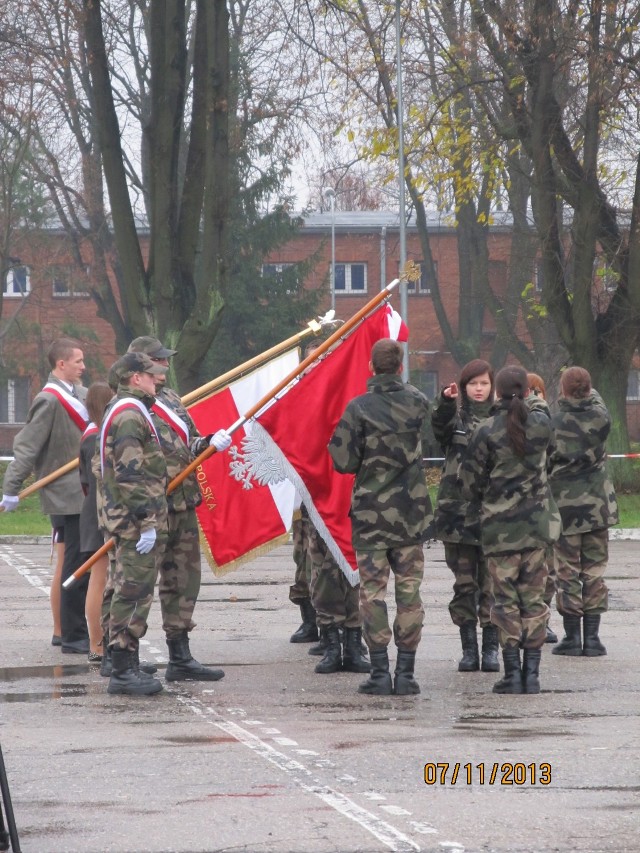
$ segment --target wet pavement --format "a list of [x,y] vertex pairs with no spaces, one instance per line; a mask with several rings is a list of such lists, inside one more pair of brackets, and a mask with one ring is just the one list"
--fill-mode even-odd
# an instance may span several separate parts
[[[601,636],[609,655],[599,658],[563,658],[544,651],[541,669],[542,693],[536,696],[501,696],[491,693],[495,673],[458,673],[459,639],[447,611],[452,581],[439,543],[426,550],[425,627],[415,670],[423,692],[415,697],[367,697],[356,693],[361,674],[315,675],[307,646],[287,642],[301,619],[287,596],[293,573],[292,547],[283,547],[220,579],[206,568],[191,646],[198,660],[225,668],[226,678],[216,683],[166,684],[163,693],[147,698],[109,696],[96,668],[51,646],[51,624],[47,593],[51,575],[49,545],[0,540],[2,623],[0,650],[0,739],[22,853],[230,851],[349,853],[376,851],[640,851],[640,669],[637,662],[640,604],[640,541],[612,541],[609,571],[610,611],[602,619]],[[166,650],[156,601],[141,655],[165,670]],[[561,619],[554,611],[551,626],[561,634]]]

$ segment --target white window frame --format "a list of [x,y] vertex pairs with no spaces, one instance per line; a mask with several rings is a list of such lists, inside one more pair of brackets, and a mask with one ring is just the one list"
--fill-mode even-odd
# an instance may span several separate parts
[[[7,378],[6,385],[6,391],[4,385],[0,387],[0,393],[6,394],[7,412],[7,419],[2,421],[2,423],[10,424],[25,423],[26,415],[28,411],[29,395],[29,381],[27,377]],[[18,420],[16,417],[16,395],[18,392],[17,383],[24,383],[24,390],[26,390],[25,417]]]
[[[412,296],[419,295],[431,295],[431,286],[427,276],[425,261],[418,261],[415,263],[419,266],[421,275],[419,281],[407,281],[407,294]],[[435,273],[437,277],[438,267],[437,262],[434,262]]]
[[[368,287],[368,271],[366,262],[335,262],[334,279],[334,292],[338,295],[346,294],[355,295],[366,295]],[[361,267],[363,270],[363,288],[352,288],[352,272],[354,267]],[[337,276],[336,274],[339,268],[344,268],[344,280],[345,286],[341,288],[336,287]]]
[[[80,298],[89,298],[91,293],[87,290],[79,289],[75,289],[74,284],[74,279],[71,268],[59,267],[52,275],[52,297],[55,299],[65,299],[77,297]],[[67,288],[63,290],[56,291],[56,286],[57,282],[63,285]],[[87,278],[91,274],[88,266],[86,269]],[[79,287],[85,286],[82,283],[78,282]]]
[[[3,296],[10,298],[23,298],[31,292],[30,268],[26,265],[17,265],[7,270],[6,277],[3,286]],[[24,271],[25,277],[25,289],[22,290],[16,280],[15,272],[18,270]]]

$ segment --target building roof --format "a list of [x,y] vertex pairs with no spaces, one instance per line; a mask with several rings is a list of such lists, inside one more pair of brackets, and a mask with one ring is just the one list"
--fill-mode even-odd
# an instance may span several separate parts
[[[315,212],[308,214],[300,214],[303,221],[302,229],[306,231],[312,231],[316,230],[325,232],[331,228],[333,222],[336,231],[363,232],[369,232],[385,228],[391,230],[400,230],[400,220],[398,211],[340,211],[336,210],[334,214],[330,212]],[[455,230],[455,218],[452,213],[433,210],[428,210],[427,215],[427,225],[430,230]],[[490,225],[492,229],[510,228],[512,224],[512,217],[509,211],[494,211]],[[414,231],[417,227],[415,213],[411,212],[405,226]]]

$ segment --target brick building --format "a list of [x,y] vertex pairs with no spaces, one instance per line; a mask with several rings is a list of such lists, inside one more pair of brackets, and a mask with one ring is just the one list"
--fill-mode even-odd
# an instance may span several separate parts
[[[12,438],[24,418],[33,394],[38,391],[48,371],[45,354],[49,341],[64,333],[80,338],[86,350],[89,380],[102,377],[116,356],[113,330],[97,316],[96,306],[89,292],[92,262],[87,252],[86,269],[79,273],[63,234],[51,231],[16,248],[16,257],[4,278],[4,300],[0,343],[4,375],[0,377],[0,454],[10,453]],[[335,244],[335,287],[333,300],[338,318],[347,319],[399,273],[400,237],[398,215],[390,212],[337,212],[308,215],[294,239],[271,254],[263,268],[263,274],[275,274],[284,266],[315,256],[313,268],[305,281],[305,287],[327,289],[322,311],[329,309],[332,299],[328,286],[332,255],[332,232]],[[407,310],[411,378],[431,397],[445,384],[459,376],[459,368],[445,346],[432,301],[430,284],[424,272],[420,281],[408,285]],[[455,229],[440,217],[428,221],[431,248],[436,267],[444,309],[454,330],[457,326],[459,286],[458,251]],[[488,236],[490,285],[498,294],[506,287],[510,249],[510,222],[506,214],[491,225]],[[640,368],[640,360],[629,374],[628,425],[632,440],[640,441]],[[483,312],[483,355],[488,357],[495,337],[495,322],[482,304],[476,309]],[[406,229],[407,259],[420,263],[422,258],[416,226],[410,223]],[[390,302],[400,311],[400,294],[395,292]],[[532,260],[531,279],[535,286],[536,270]],[[517,333],[527,336],[523,324]]]

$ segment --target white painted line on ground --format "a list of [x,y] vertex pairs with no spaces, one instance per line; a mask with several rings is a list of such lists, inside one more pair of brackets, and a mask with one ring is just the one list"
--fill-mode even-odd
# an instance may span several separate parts
[[277,750],[235,722],[226,719],[212,707],[206,706],[194,697],[178,696],[176,698],[203,719],[209,718],[210,722],[264,759],[289,774],[293,782],[302,790],[315,796],[344,816],[357,823],[393,851],[399,853],[422,850],[413,840],[390,824],[358,805],[345,795],[314,779],[310,770],[298,761]]
[[33,586],[44,594],[50,596],[50,583],[51,571],[43,570],[42,566],[18,553],[10,546],[4,545],[0,547],[0,558],[10,567],[14,569],[22,576]]

